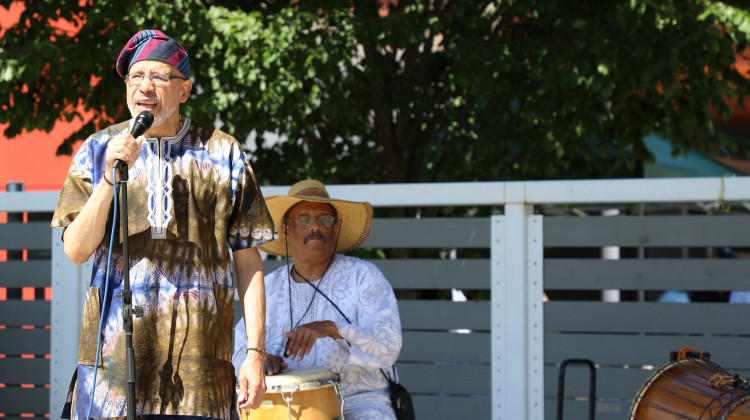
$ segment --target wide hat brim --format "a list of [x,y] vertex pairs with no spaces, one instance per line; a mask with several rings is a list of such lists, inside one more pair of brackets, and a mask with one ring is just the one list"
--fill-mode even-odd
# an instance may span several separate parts
[[[302,201],[307,201],[328,203],[336,210],[340,225],[336,249],[337,253],[347,252],[357,248],[363,243],[369,234],[371,227],[373,215],[373,206],[368,202],[357,202],[314,196],[276,196],[265,197],[266,205],[276,227],[281,226],[283,218],[290,208]],[[293,256],[289,250],[284,235],[280,235],[278,239],[264,244],[258,247],[263,251],[273,255],[282,256]]]

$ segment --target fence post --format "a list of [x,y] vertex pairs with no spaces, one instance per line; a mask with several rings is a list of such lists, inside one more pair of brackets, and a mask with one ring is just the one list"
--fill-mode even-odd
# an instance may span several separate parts
[[523,419],[544,419],[543,294],[543,259],[542,217],[533,215],[533,205],[525,202],[526,183],[507,183],[504,216],[492,216],[491,221],[491,349],[492,373],[491,378],[492,418],[496,420]]
[[[24,192],[24,184],[20,182],[7,182],[6,185],[6,192],[16,192],[20,193]],[[7,260],[10,261],[14,260],[19,261],[23,259],[23,250],[7,250]],[[10,213],[10,211],[7,215],[7,223],[23,223],[24,213]]]
[[93,257],[81,265],[76,265],[65,255],[63,246],[61,229],[51,228],[51,284],[53,289],[51,306],[50,369],[50,381],[49,406],[51,418],[58,418],[65,402],[69,385],[73,374],[77,366],[80,332],[86,293],[90,280],[93,264]]

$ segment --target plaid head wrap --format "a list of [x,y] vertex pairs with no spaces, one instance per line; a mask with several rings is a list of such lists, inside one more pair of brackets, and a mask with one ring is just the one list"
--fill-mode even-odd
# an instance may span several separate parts
[[128,73],[131,66],[136,62],[144,60],[155,60],[164,62],[173,66],[186,78],[190,78],[190,65],[188,55],[185,49],[177,42],[159,30],[142,30],[136,34],[130,39],[121,52],[117,60],[116,65],[117,72],[121,77],[125,77]]

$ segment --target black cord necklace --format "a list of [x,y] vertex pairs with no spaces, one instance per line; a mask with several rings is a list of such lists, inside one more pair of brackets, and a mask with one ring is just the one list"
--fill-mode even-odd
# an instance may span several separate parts
[[[305,277],[301,275],[294,265],[292,265],[290,272],[293,272],[302,279],[315,290],[306,310],[299,319],[297,323],[293,325],[291,331],[294,331],[299,325],[304,317],[310,310],[314,301],[315,297],[319,292],[329,300],[321,290]],[[289,303],[290,301],[290,326],[293,320],[292,312],[293,310],[291,300],[291,276],[288,272]],[[318,282],[321,285],[336,255],[334,251],[331,257],[322,276],[321,276]]]
[[314,288],[316,293],[320,293],[326,300],[333,305],[336,310],[340,313],[347,322],[351,324],[351,322],[347,316],[341,310],[324,292],[320,291],[318,287],[308,280],[303,276],[293,267],[294,272],[300,277],[307,282],[307,284]]
[[[316,295],[319,291],[330,303],[330,299],[306,278],[299,273],[294,265],[292,265],[291,269],[287,271],[290,315],[290,331],[294,331],[299,325],[304,317],[310,310]],[[309,285],[315,289],[315,291],[305,311],[295,325],[293,322],[293,312],[291,292],[291,272],[293,271]],[[325,270],[320,279],[320,283],[324,279],[336,255],[336,251],[340,234],[340,229],[339,229],[336,236],[336,240],[334,246],[334,251],[329,260]],[[285,242],[285,250],[287,265],[289,265],[288,238]]]
[[[318,292],[318,287],[313,286],[315,290],[305,311],[300,317],[296,324],[293,324],[293,311],[291,293],[291,280],[288,279],[289,298],[290,312],[290,322],[291,330],[289,331],[294,331],[299,325],[304,317],[310,310],[314,301],[315,297]],[[294,272],[306,282],[311,285],[313,284],[300,274],[292,264],[290,272]],[[322,283],[322,281],[326,273],[319,279]]]

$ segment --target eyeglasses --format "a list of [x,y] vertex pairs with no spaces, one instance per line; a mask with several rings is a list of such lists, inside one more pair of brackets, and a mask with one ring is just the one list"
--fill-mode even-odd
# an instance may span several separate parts
[[[335,223],[337,219],[332,215],[323,215],[317,218],[318,226],[325,228],[329,228]],[[315,220],[312,216],[302,215],[295,218],[295,223],[300,226],[308,228],[313,226]]]
[[125,80],[127,84],[132,85],[140,85],[146,77],[151,81],[151,83],[158,86],[167,84],[170,80],[175,79],[179,79],[188,80],[184,77],[160,73],[155,73],[153,74],[130,74],[126,75]]

